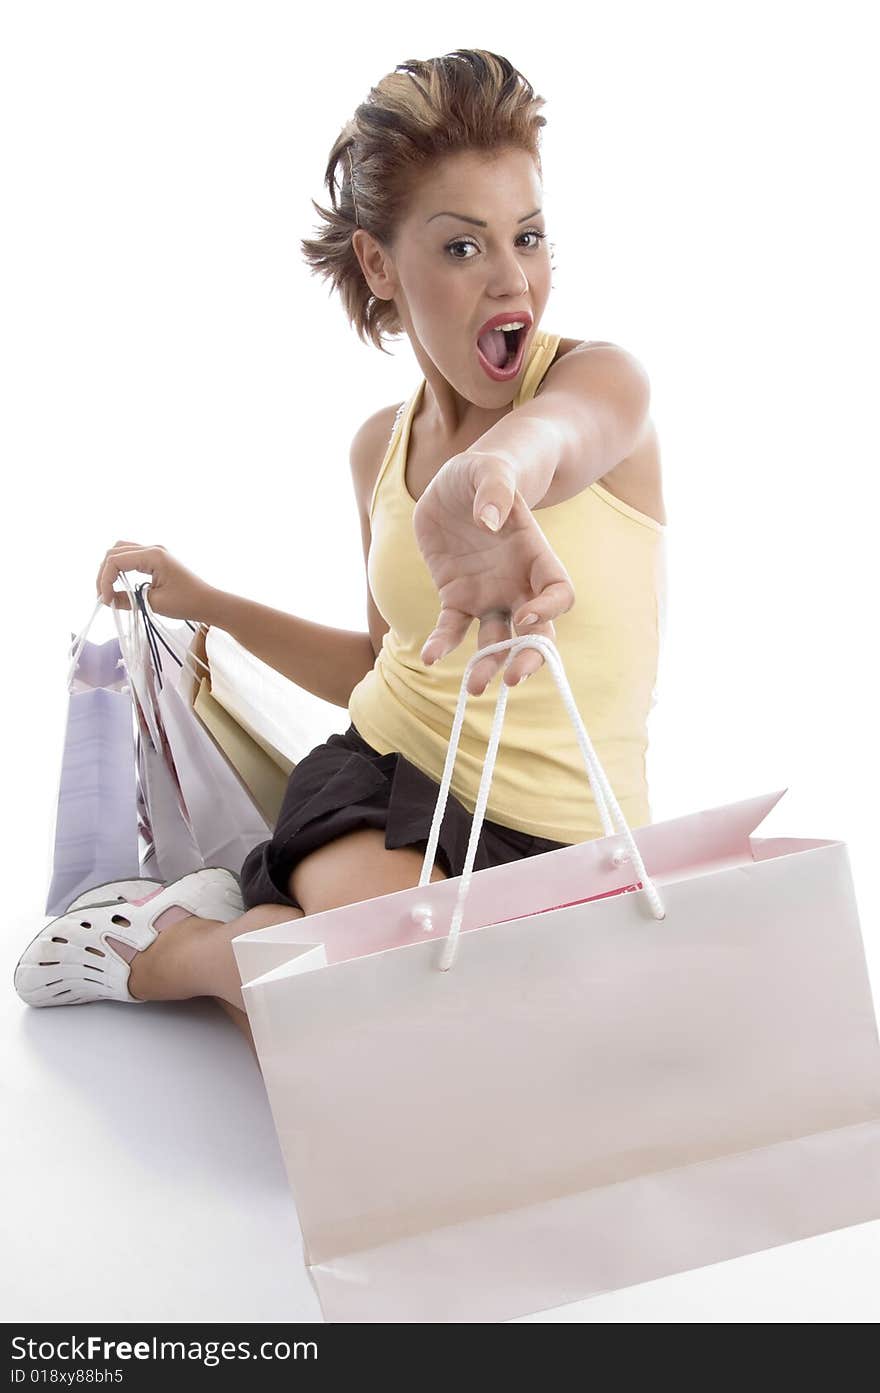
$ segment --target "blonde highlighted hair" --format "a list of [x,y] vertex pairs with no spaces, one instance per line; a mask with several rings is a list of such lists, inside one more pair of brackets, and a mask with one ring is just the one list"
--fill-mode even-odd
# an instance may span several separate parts
[[533,157],[540,173],[540,130],[547,122],[538,110],[545,102],[507,58],[483,49],[460,49],[438,58],[404,61],[375,85],[341,131],[330,152],[324,180],[330,195],[330,209],[311,201],[322,220],[315,238],[301,240],[301,250],[313,273],[329,281],[340,296],[347,316],[363,341],[370,341],[384,353],[383,341],[404,331],[393,301],[376,299],[366,282],[351,240],[354,231],[361,226],[386,247],[391,245],[415,183],[430,165],[447,155],[468,151],[492,153],[507,148],[523,149]]

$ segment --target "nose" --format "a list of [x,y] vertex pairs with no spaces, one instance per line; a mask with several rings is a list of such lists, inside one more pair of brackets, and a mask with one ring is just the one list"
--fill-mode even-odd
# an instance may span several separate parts
[[515,249],[499,250],[491,262],[488,287],[488,292],[491,297],[500,299],[521,297],[528,289],[529,282]]

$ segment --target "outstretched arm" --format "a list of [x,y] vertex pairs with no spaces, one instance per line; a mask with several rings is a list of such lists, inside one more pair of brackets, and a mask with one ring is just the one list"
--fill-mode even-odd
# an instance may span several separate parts
[[480,478],[475,498],[475,520],[488,504],[499,508],[501,526],[508,515],[517,489],[530,509],[544,497],[555,477],[563,479],[571,496],[590,486],[631,454],[649,421],[650,385],[646,372],[636,357],[614,344],[583,345],[571,350],[548,370],[538,395],[510,412],[473,443],[468,455],[486,455],[485,476]]
[[[416,504],[413,521],[416,538],[437,588],[440,606],[437,622],[422,647],[422,661],[431,666],[460,645],[475,618],[479,621],[478,648],[527,632],[555,637],[554,619],[571,609],[575,601],[573,585],[564,565],[549,545],[532,510],[561,470],[574,496],[628,456],[646,423],[649,395],[648,380],[637,360],[612,344],[575,348],[549,370],[538,396],[509,413],[464,452],[446,461]],[[504,681],[510,686],[543,664],[542,656],[528,648],[506,663]],[[472,669],[468,690],[479,695],[507,659],[503,654],[486,657]],[[487,523],[480,519],[485,508],[494,506],[498,515]]]

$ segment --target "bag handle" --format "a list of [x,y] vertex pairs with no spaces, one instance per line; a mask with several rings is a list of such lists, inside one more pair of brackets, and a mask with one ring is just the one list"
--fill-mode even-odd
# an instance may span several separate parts
[[[149,600],[150,581],[146,581],[137,586],[139,602],[145,625],[168,651],[179,666],[188,668],[198,683],[203,675],[193,666],[197,663],[210,679],[211,673],[210,666],[188,647],[184,648],[177,637],[159,619],[152,609]],[[196,634],[199,628],[204,628],[207,632],[208,626],[199,621],[198,627],[189,621],[184,621]]]
[[[474,666],[487,655],[509,649],[511,657],[529,646],[541,652],[553,676],[575,730],[592,792],[600,814],[605,836],[614,835],[614,822],[629,846],[629,857],[621,850],[615,854],[615,864],[629,858],[634,865],[645,896],[656,919],[665,920],[666,912],[656,888],[647,873],[640,852],[585,728],[566,677],[557,647],[548,637],[540,635],[520,636],[483,647],[472,656],[464,670],[443,773],[419,882],[420,887],[429,884],[448,796],[468,695],[468,679]],[[439,964],[440,970],[447,971],[454,963],[464,908],[487,804],[510,687],[502,680],[483,768],[459,890]],[[419,905],[413,912],[427,932],[432,928],[430,909]]]
[[[134,623],[139,610],[143,617],[146,637],[152,653],[154,670],[161,687],[161,662],[152,633],[150,632],[140,593],[134,594],[126,577],[123,582],[130,598]],[[67,676],[67,690],[71,690],[77,666],[89,632],[97,615],[104,604],[100,596],[91,615],[79,636],[74,638],[70,664]],[[117,662],[116,667],[125,667],[128,640],[123,634],[119,620],[119,613],[115,606],[111,604],[111,608],[122,655]]]
[[81,653],[93,623],[104,602],[99,598],[93,611],[85,626],[78,636],[74,638],[71,660],[67,677],[67,688],[70,690]]
[[[144,581],[135,588],[136,596],[132,594],[132,589],[126,576],[123,583],[128,592],[129,603],[138,603],[138,608],[141,612],[145,625],[153,624],[153,628],[159,630],[169,652],[174,643],[174,639],[157,621],[144,592],[149,588],[150,581]],[[103,600],[99,598],[86,623],[75,639],[72,647],[70,668],[67,674],[67,690],[69,691],[82,651],[85,647],[85,641],[99,613],[103,608]],[[210,676],[210,667],[203,663],[201,658],[192,653],[195,660]],[[196,633],[196,625],[189,620],[185,620],[192,632]],[[198,628],[202,628],[207,632],[208,625],[199,620]],[[182,663],[186,660],[173,655],[178,662]],[[116,617],[116,608],[112,604],[110,608]],[[199,678],[199,674],[194,670],[194,676]],[[146,605],[146,609],[142,606],[144,601]],[[124,575],[122,570],[119,575]]]
[[[143,714],[154,750],[162,750],[162,738],[159,727],[161,719],[154,707],[154,700],[147,674],[148,669],[161,689],[161,664],[157,665],[151,637],[143,623],[140,605],[127,575],[123,570],[117,575],[129,599],[128,611],[111,602],[110,608],[119,638],[122,658],[130,683]],[[122,618],[125,614],[129,615],[127,632]],[[146,659],[145,649],[149,651],[150,660]]]
[[[157,637],[152,628],[148,617],[142,592],[143,586],[137,584],[134,588],[134,597],[144,628],[144,632],[151,654],[153,670],[160,692],[164,685],[162,660],[157,641]],[[176,656],[168,649],[172,656]]]

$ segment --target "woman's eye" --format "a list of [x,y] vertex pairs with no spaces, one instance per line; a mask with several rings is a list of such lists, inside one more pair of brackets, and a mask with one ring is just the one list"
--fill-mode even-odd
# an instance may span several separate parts
[[[456,239],[447,245],[447,250],[454,259],[463,260],[473,259],[473,257],[455,254],[454,249],[460,247],[473,247],[479,250],[476,243],[471,239]],[[546,236],[546,234],[535,229],[531,229],[521,234],[519,238],[530,237],[538,239],[531,249],[535,249]]]

